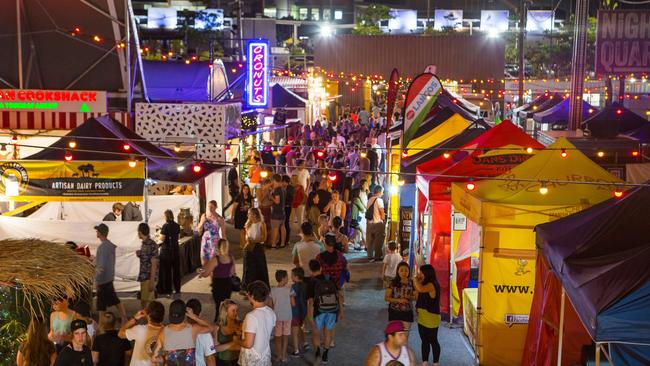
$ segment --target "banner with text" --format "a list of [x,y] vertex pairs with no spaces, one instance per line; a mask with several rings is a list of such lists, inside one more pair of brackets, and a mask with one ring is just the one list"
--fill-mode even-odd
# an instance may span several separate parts
[[13,111],[66,112],[89,113],[107,113],[107,93],[103,91],[60,90],[39,90],[17,89],[0,89],[0,111]]
[[598,14],[596,44],[596,62],[595,69],[597,74],[613,74],[646,73],[650,70],[650,10],[600,10]]
[[144,162],[136,162],[135,167],[130,167],[127,161],[113,161],[109,162],[89,161],[76,161],[72,162],[54,161],[33,161],[21,160],[19,161],[7,161],[0,164],[0,197],[6,200],[26,202],[33,201],[142,201],[143,197],[145,174]]
[[442,85],[436,76],[430,73],[424,73],[419,75],[412,81],[406,94],[405,105],[402,146],[406,148],[411,140],[415,135],[426,115],[430,111],[442,89]]

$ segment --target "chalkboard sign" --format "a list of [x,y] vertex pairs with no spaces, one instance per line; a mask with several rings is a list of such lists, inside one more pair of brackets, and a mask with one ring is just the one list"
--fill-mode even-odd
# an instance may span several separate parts
[[399,209],[399,218],[398,235],[400,246],[400,253],[403,255],[408,252],[410,246],[412,225],[413,223],[413,206],[401,206]]

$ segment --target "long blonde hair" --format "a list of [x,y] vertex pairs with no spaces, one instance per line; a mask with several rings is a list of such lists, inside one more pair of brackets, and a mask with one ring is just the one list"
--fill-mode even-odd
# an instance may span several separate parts
[[228,308],[232,305],[238,306],[237,305],[237,303],[230,299],[225,299],[220,305],[219,309],[219,313],[217,323],[220,327],[226,327],[228,322]]
[[252,224],[255,223],[250,219],[252,219],[251,214],[253,214],[257,218],[259,222],[263,222],[263,217],[261,211],[257,208],[250,208],[249,211],[248,219],[245,225],[245,229],[249,229]]

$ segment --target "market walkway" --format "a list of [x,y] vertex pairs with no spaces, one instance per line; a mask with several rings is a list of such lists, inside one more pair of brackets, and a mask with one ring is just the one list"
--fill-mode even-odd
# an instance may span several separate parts
[[[373,345],[383,340],[383,329],[387,321],[387,308],[383,298],[383,292],[379,274],[381,270],[381,263],[368,263],[360,252],[347,255],[350,262],[351,280],[346,289],[346,310],[344,319],[337,327],[335,339],[335,347],[330,353],[330,365],[362,365],[366,355]],[[468,350],[467,342],[460,328],[449,328],[443,325],[439,332],[442,354],[440,364],[446,366],[466,366],[474,364],[473,358]],[[214,308],[210,294],[210,280],[196,277],[186,279],[183,289],[182,299],[198,298],[204,304],[203,318],[213,320]],[[290,248],[266,251],[271,282],[274,283],[273,273],[278,269],[290,270],[293,266],[290,256]],[[290,359],[288,365],[311,365],[313,361],[313,352],[309,352],[301,358]],[[420,358],[420,343],[416,328],[410,335],[410,345]],[[240,313],[242,317],[250,308],[246,300],[238,294],[233,294],[233,299],[240,304]],[[137,310],[138,302],[133,299],[126,302],[129,314]],[[238,275],[242,273],[241,259],[237,259],[237,267]],[[167,306],[171,300],[167,299],[159,299]],[[234,249],[238,248],[238,244],[233,244]]]

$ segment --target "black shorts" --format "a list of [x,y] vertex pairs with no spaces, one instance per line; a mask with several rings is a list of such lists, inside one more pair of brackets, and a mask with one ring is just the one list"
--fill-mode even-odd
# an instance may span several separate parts
[[120,301],[116,294],[112,281],[98,286],[97,291],[97,296],[96,311],[106,311],[107,307],[118,305]]
[[403,311],[395,310],[389,307],[388,311],[389,317],[389,321],[398,320],[398,321],[409,322],[413,322],[414,320],[414,316],[412,311]]
[[351,219],[350,223],[350,227],[354,229],[356,229],[360,228],[359,221],[356,219]]

